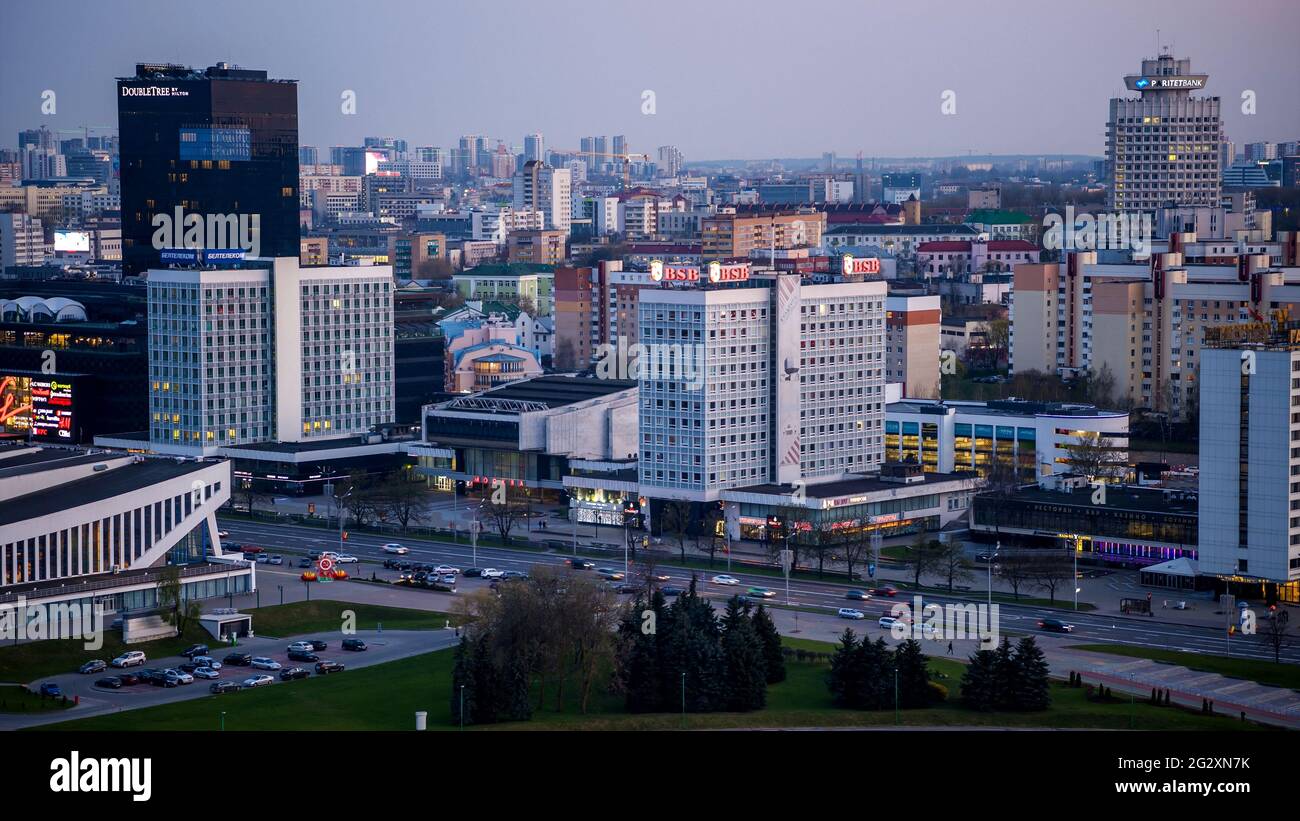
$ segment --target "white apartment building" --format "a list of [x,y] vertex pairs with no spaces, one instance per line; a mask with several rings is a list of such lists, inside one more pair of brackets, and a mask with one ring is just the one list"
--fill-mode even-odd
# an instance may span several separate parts
[[512,177],[513,206],[516,211],[528,209],[541,211],[544,216],[544,229],[570,231],[572,215],[571,172],[567,169],[557,169],[538,161],[530,161]]
[[42,221],[23,213],[0,213],[0,274],[6,268],[13,266],[38,266],[45,263],[45,248]]
[[295,442],[353,436],[392,420],[394,410],[392,273],[390,266],[300,267],[297,257],[248,261],[236,269],[185,268],[151,269],[148,276],[150,340],[150,447],[154,452],[213,456],[219,447],[265,442]]

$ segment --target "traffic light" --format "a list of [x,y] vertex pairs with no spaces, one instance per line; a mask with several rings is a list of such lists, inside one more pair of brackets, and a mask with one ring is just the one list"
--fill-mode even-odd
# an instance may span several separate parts
[[349,535],[348,531],[343,531],[342,534],[342,540],[347,542]]

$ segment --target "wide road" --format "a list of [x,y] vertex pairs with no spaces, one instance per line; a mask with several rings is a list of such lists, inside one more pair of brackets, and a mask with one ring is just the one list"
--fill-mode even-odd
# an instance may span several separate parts
[[[1001,603],[998,610],[1001,633],[1037,633],[1039,619],[1056,618],[1074,626],[1071,638],[1082,643],[1109,643],[1272,660],[1273,648],[1263,635],[1227,637],[1224,630],[1212,627],[1165,622],[1155,618],[1093,612],[1075,612]],[[474,554],[470,545],[405,538],[400,541],[411,553],[401,557],[385,555],[380,547],[391,539],[351,532],[344,551],[362,559],[360,565],[344,565],[351,574],[367,576],[386,558],[525,571],[533,565],[563,565],[570,554],[566,551],[547,552],[480,546]],[[289,565],[309,550],[338,550],[338,536],[330,531],[297,525],[261,523],[221,519],[221,526],[230,533],[226,543],[259,545],[271,553],[281,552]],[[831,612],[846,606],[863,610],[872,621],[888,612],[894,601],[908,601],[901,592],[898,599],[875,597],[865,602],[845,600],[849,584],[800,578],[789,581],[789,605]],[[740,586],[728,587],[707,583],[713,575],[728,572],[721,568],[714,570],[687,569],[675,564],[671,552],[656,551],[657,570],[672,577],[670,584],[686,587],[693,573],[699,577],[699,589],[706,595],[722,600],[753,585],[776,591],[773,605],[787,604],[784,579],[735,570],[729,574],[740,580]],[[975,593],[959,596],[926,593],[925,603],[982,602],[984,598]],[[593,562],[622,571],[622,555],[594,553],[578,542],[584,555],[607,555]],[[1300,664],[1300,648],[1293,645],[1282,651],[1282,660]],[[276,570],[298,571],[288,566]]]

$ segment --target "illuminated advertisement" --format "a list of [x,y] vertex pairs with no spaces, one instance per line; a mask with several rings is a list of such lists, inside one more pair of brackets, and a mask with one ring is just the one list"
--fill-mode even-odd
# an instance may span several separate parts
[[698,266],[690,265],[679,265],[667,264],[655,259],[651,264],[651,279],[657,282],[662,281],[697,282],[700,277],[700,270]]
[[32,375],[0,374],[0,434],[8,436],[26,436],[32,439],[75,442],[79,439],[76,422],[74,396],[74,382],[72,378],[53,375]]
[[709,263],[708,271],[709,280],[714,283],[723,282],[734,282],[745,281],[749,279],[750,268],[748,263],[733,263],[723,264],[717,261]]
[[247,161],[251,159],[251,131],[247,128],[184,127],[179,130],[179,155],[181,160],[214,161]]
[[875,257],[867,257],[857,258],[850,254],[845,254],[842,259],[842,271],[845,276],[862,275],[875,275],[880,273],[880,260]]
[[84,231],[54,230],[54,249],[57,253],[61,252],[72,253],[89,253],[91,241],[90,234]]

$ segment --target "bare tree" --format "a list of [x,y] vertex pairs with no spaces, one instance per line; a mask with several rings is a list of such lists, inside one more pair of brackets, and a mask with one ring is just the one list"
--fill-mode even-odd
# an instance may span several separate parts
[[677,544],[679,549],[681,560],[686,562],[686,548],[692,520],[690,504],[682,501],[666,501],[660,512],[659,519],[662,532],[671,537]]
[[515,526],[526,519],[529,511],[528,505],[516,498],[510,498],[508,487],[502,486],[489,491],[487,498],[480,507],[483,514],[494,527],[504,543],[509,544],[511,540],[511,533]]
[[1073,471],[1086,477],[1089,482],[1111,482],[1121,480],[1127,471],[1126,450],[1113,438],[1094,432],[1082,432],[1072,444],[1068,442],[1063,445],[1068,454],[1066,461]]
[[1272,618],[1267,620],[1264,635],[1274,651],[1275,663],[1280,663],[1280,655],[1289,643],[1289,638],[1286,633],[1289,620],[1289,611],[1279,610],[1273,613]]
[[927,539],[925,533],[921,531],[916,537],[904,560],[912,576],[915,587],[920,588],[922,576],[928,573],[938,572],[942,567],[941,561],[942,549],[941,543],[936,540]]
[[966,558],[962,545],[959,541],[950,541],[945,543],[939,543],[936,559],[937,570],[946,579],[947,587],[950,592],[954,590],[956,582],[969,580],[974,577],[969,564]]
[[1021,587],[1028,585],[1035,579],[1036,565],[1030,551],[1023,549],[1014,549],[1003,552],[998,561],[997,575],[1011,586],[1014,597],[1019,598]]
[[1032,558],[1029,574],[1036,585],[1049,593],[1049,600],[1054,603],[1059,589],[1068,582],[1075,581],[1075,571],[1070,551],[1045,550],[1036,552]]
[[386,519],[399,523],[404,534],[410,526],[428,519],[427,495],[424,483],[410,480],[404,471],[398,470],[387,476],[382,484],[375,491],[376,503]]

